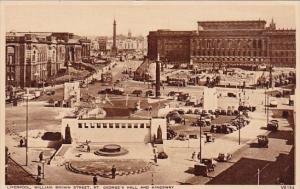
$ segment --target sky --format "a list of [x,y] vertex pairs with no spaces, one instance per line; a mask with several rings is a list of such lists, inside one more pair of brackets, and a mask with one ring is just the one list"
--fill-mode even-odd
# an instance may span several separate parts
[[216,2],[212,4],[199,3],[186,3],[176,4],[169,2],[165,2],[157,4],[153,3],[144,4],[142,3],[127,2],[120,5],[102,4],[94,4],[86,5],[59,3],[47,5],[43,4],[35,5],[13,5],[9,4],[5,5],[4,19],[5,23],[6,31],[39,32],[72,32],[78,35],[87,36],[111,36],[113,31],[112,26],[114,17],[117,22],[117,34],[123,34],[127,35],[129,29],[134,36],[139,35],[146,36],[151,31],[159,29],[184,30],[196,30],[197,26],[197,21],[248,20],[266,20],[268,25],[272,18],[277,23],[277,28],[296,28],[296,15],[295,6],[288,4],[280,4],[276,3],[270,4],[246,3],[241,5],[241,2],[236,3],[222,2]]

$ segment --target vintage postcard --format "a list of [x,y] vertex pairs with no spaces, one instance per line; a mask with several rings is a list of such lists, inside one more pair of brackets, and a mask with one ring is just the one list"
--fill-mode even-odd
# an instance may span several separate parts
[[2,188],[45,188],[49,189],[68,188],[124,188],[200,188],[213,188],[242,185],[252,188],[265,187],[290,189],[297,188],[296,168],[297,162],[295,145],[297,138],[296,129],[296,61],[299,65],[299,50],[296,42],[299,22],[299,2],[227,2],[158,1],[85,2],[81,1],[15,2],[2,1],[1,6],[1,84],[2,88],[1,135],[3,178]]

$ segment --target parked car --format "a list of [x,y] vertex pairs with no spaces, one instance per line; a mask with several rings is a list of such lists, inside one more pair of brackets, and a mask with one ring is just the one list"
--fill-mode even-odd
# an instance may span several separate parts
[[235,93],[229,92],[227,94],[228,97],[237,97],[237,95]]
[[133,94],[137,96],[138,96],[142,95],[143,91],[141,90],[135,90],[131,93]]
[[227,115],[230,116],[234,115],[233,114],[233,111],[229,109],[227,111]]
[[203,120],[198,119],[197,121],[192,123],[192,126],[197,127],[206,127],[207,125],[205,121]]
[[167,96],[173,96],[177,93],[175,91],[170,91]]
[[185,94],[179,94],[177,98],[178,101],[185,101],[189,99],[189,94],[187,93],[183,93]]
[[212,115],[214,115],[214,111],[212,110],[208,110],[208,114],[209,113]]
[[199,109],[195,109],[194,112],[194,114],[200,114],[200,113]]
[[260,147],[264,147],[268,148],[268,137],[265,135],[259,135],[257,136],[258,142],[258,146]]
[[193,110],[190,109],[185,113],[189,114],[193,114]]
[[232,130],[233,131],[237,131],[238,130],[237,127],[229,124],[228,123],[227,128],[228,128]]
[[226,153],[219,153],[217,160],[221,162],[227,162],[232,158],[232,154]]
[[211,119],[209,118],[205,118],[205,122],[207,126],[210,126],[211,124]]
[[217,131],[216,132],[217,128],[217,126],[218,125],[215,124],[211,125],[210,133],[211,132],[212,133],[216,133]]
[[158,155],[158,159],[167,159],[168,157],[168,155],[164,152],[159,152]]
[[177,111],[180,115],[184,115],[185,113],[183,109],[178,109]]
[[208,171],[214,171],[215,166],[216,168],[216,164],[217,162],[212,158],[202,158],[201,163],[205,164],[207,167]]
[[226,124],[222,124],[221,127],[221,133],[226,134],[232,133],[234,131],[232,129],[228,128]]
[[185,106],[194,106],[195,104],[195,102],[187,101],[186,100]]
[[146,90],[145,96],[148,97],[154,97],[154,94],[152,90],[148,90],[147,92]]
[[123,95],[124,93],[125,92],[123,88],[116,88],[118,87],[114,88],[113,87],[112,94],[119,95]]
[[48,90],[47,92],[46,90],[46,95],[54,95],[55,93],[55,91],[53,90]]
[[267,124],[267,129],[273,131],[277,131],[279,126],[278,121],[276,120],[272,120],[268,122],[270,123]]
[[277,107],[278,106],[278,102],[275,100],[271,100],[270,103],[270,107]]
[[215,138],[213,135],[214,134],[209,133],[205,133],[206,138],[206,142],[214,142]]
[[182,141],[188,140],[188,137],[184,134],[179,134],[178,138],[176,139]]
[[220,112],[220,115],[227,115],[227,111],[224,109],[223,108]]
[[99,91],[98,90],[98,94],[109,94],[113,91],[112,90],[111,88],[105,88],[107,89],[103,89]]

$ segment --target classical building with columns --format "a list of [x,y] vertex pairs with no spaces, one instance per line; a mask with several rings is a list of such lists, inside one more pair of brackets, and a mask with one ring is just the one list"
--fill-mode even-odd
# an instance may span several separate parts
[[249,21],[199,21],[197,31],[182,31],[160,30],[149,32],[148,39],[148,57],[154,61],[159,53],[162,59],[171,63],[192,63],[203,67],[226,66],[255,66],[264,64],[266,65],[295,67],[296,63],[296,47],[295,30],[289,29],[276,29],[276,25],[273,20],[267,27],[265,20],[253,20]]
[[18,87],[27,87],[34,86],[45,81],[50,77],[55,75],[61,69],[66,68],[67,64],[75,65],[81,62],[83,57],[89,57],[90,49],[90,41],[85,38],[82,38],[71,33],[61,33],[39,32],[8,32],[6,35],[6,85]]

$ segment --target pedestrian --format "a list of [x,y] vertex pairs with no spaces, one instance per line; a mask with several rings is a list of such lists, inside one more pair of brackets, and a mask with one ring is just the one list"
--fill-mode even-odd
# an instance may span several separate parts
[[39,178],[41,175],[41,169],[42,169],[40,165],[39,164],[37,168],[38,174]]
[[39,156],[39,160],[42,161],[43,159],[43,152],[40,152]]
[[196,153],[197,152],[193,152],[192,155],[192,160],[194,161]]
[[94,175],[93,180],[93,185],[97,185],[97,182],[98,180],[96,175]]
[[23,147],[23,143],[24,143],[23,139],[20,139],[20,147]]
[[116,178],[115,177],[116,171],[115,165],[113,165],[111,170],[112,174],[112,179]]
[[157,156],[158,155],[154,154],[154,161],[156,165],[157,163]]
[[39,176],[37,176],[36,180],[38,185],[41,185],[41,177]]
[[87,145],[87,152],[90,152],[90,147],[91,146]]
[[[200,161],[200,151],[197,156],[197,157]],[[201,137],[201,136],[200,135],[200,137]]]

